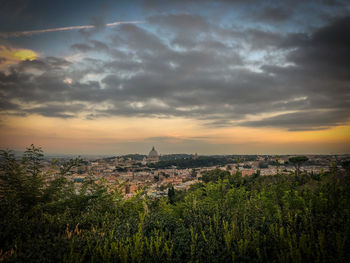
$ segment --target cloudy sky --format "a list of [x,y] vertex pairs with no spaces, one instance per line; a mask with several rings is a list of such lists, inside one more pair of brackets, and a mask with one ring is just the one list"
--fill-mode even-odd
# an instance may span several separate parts
[[21,150],[33,143],[50,153],[109,154],[147,153],[153,145],[162,153],[236,154],[335,153],[350,153],[350,3],[346,1],[287,1],[261,1],[257,0],[207,1],[203,0],[161,1],[154,0],[134,1],[90,1],[0,0],[0,147]]

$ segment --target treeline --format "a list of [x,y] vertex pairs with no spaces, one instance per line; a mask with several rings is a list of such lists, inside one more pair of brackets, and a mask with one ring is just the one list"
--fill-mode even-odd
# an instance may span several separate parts
[[160,161],[166,161],[180,159],[188,159],[193,158],[193,155],[189,154],[165,154],[167,155],[162,155],[159,157]]
[[203,167],[207,167],[225,165],[229,163],[233,163],[237,161],[231,158],[223,157],[199,156],[201,157],[195,158],[177,159],[165,160],[154,163],[147,164],[148,167],[153,168],[162,169],[176,167],[180,169],[192,168]]
[[196,184],[189,190],[180,192],[170,188],[168,197],[151,200],[141,190],[132,199],[123,199],[119,186],[107,186],[104,181],[85,180],[80,188],[76,189],[73,183],[64,175],[80,161],[73,160],[60,167],[60,173],[52,178],[49,171],[43,174],[41,165],[42,151],[32,146],[27,151],[23,159],[19,161],[8,151],[2,153],[0,177],[0,241],[1,245],[0,261],[7,262],[347,262],[350,256],[350,213],[349,164],[345,165],[346,171],[333,170],[315,177],[304,174],[294,175],[254,176],[242,178],[239,173],[232,175],[226,172],[217,170],[209,172],[203,176],[203,182]]

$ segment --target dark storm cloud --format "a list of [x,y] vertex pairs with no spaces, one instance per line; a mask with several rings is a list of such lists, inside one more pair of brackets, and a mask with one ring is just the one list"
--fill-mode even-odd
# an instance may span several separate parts
[[71,47],[81,52],[95,51],[100,52],[108,52],[109,48],[106,44],[100,41],[94,40],[90,40],[88,44],[87,43],[73,44]]
[[43,59],[38,59],[30,61],[31,60],[26,60],[21,62],[14,68],[12,68],[13,70],[18,72],[19,73],[25,70],[35,69],[44,71],[45,72],[49,72],[49,71],[62,69],[71,65],[72,64],[68,61],[64,59],[56,57],[47,57]]
[[52,104],[44,106],[32,108],[28,110],[25,111],[28,113],[34,113],[39,114],[43,116],[49,117],[70,118],[74,117],[76,113],[83,109],[84,109],[84,105],[80,104],[71,105],[57,104],[52,103]]
[[211,27],[209,23],[205,19],[205,18],[199,15],[183,14],[172,14],[166,15],[153,16],[148,19],[148,22],[157,25],[161,25],[160,30],[174,34],[174,37],[171,42],[172,44],[177,45],[181,47],[190,48],[195,47],[198,43],[198,38],[202,35],[210,33]]
[[249,29],[241,33],[242,37],[246,42],[250,44],[252,49],[264,49],[269,46],[274,46],[283,41],[283,37],[281,34],[269,31],[265,31],[256,29]]
[[8,101],[7,102],[7,98],[1,95],[0,98],[0,110],[4,110],[5,112],[11,110],[9,111],[14,110],[18,110],[19,108],[20,107],[16,104],[12,103]]
[[291,36],[290,47],[296,48],[286,57],[289,61],[295,64],[295,66],[287,67],[274,67],[264,66],[263,68],[267,73],[271,73],[282,79],[287,83],[295,85],[294,94],[304,95],[308,97],[302,108],[307,109],[317,109],[321,111],[313,111],[281,115],[259,121],[242,123],[242,125],[253,126],[268,126],[287,127],[292,130],[301,129],[311,129],[334,126],[344,124],[349,121],[350,113],[350,48],[350,39],[347,33],[350,29],[350,17],[345,17],[339,19],[328,25],[317,30],[310,36]]
[[270,22],[281,22],[285,21],[291,17],[292,15],[292,11],[291,9],[287,9],[283,7],[274,7],[268,6],[264,8],[263,9],[259,14],[258,12],[257,18],[258,20]]
[[185,14],[171,14],[169,15],[164,15],[152,16],[147,19],[150,23],[161,24],[161,25],[174,30],[178,33],[179,32],[181,32],[181,34],[189,32],[198,31],[206,31],[210,28],[210,24],[206,20],[205,18],[199,15]]
[[[164,118],[174,116],[194,118],[214,127],[220,127],[236,125],[255,127],[279,127],[291,130],[308,130],[321,129],[344,124],[349,121],[350,82],[349,45],[349,17],[339,18],[310,32],[282,32],[273,28],[242,27],[215,23],[209,18],[199,14],[183,13],[171,13],[152,16],[146,19],[147,24],[143,25],[125,24],[115,28],[105,40],[89,40],[71,45],[72,50],[84,53],[87,57],[75,64],[64,59],[49,57],[31,61],[26,61],[14,66],[6,73],[0,71],[0,83],[1,107],[4,112],[33,113],[51,117],[67,118],[83,114],[88,120],[105,116],[132,116]],[[296,12],[283,13],[285,9],[267,7],[254,11],[253,21],[288,22]],[[243,121],[249,115],[279,113],[277,116],[256,121]],[[95,57],[96,53],[108,58]],[[91,74],[99,77],[92,81]],[[295,113],[281,114],[286,111]],[[23,107],[29,103],[32,107]]]
[[308,38],[304,37],[296,44],[298,48],[287,57],[292,62],[315,71],[323,70],[324,72],[329,71],[327,75],[331,74],[337,77],[345,77],[346,79],[349,72],[350,64],[350,35],[346,32],[350,32],[350,16],[348,16],[337,20],[329,25],[326,26],[317,31]]
[[330,24],[323,27],[316,31],[309,37],[300,38],[299,43],[294,43],[296,49],[287,56],[288,61],[295,63],[299,70],[298,74],[302,74],[302,71],[306,71],[305,80],[309,77],[316,80],[328,81],[333,93],[335,88],[342,92],[337,94],[348,96],[349,94],[348,90],[350,67],[350,37],[347,33],[350,29],[350,16],[338,19]]
[[258,121],[251,121],[242,123],[243,126],[258,127],[276,127],[287,128],[291,131],[304,130],[316,130],[325,129],[334,126],[343,125],[347,123],[349,119],[349,112],[342,110],[333,110],[329,111],[310,111],[293,113],[283,114]]
[[131,49],[133,49],[139,52],[146,52],[144,51],[153,52],[161,52],[167,50],[166,45],[154,34],[145,30],[141,29],[139,26],[131,24],[125,24],[115,29],[116,33],[114,40],[114,44],[119,45],[125,45]]

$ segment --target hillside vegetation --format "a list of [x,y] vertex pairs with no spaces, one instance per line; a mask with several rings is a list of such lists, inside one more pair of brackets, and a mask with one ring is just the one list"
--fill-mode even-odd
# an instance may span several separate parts
[[65,175],[79,160],[73,160],[60,169],[60,173],[50,180],[50,171],[42,174],[40,162],[42,155],[41,149],[32,147],[27,150],[23,160],[16,160],[11,152],[3,150],[1,159],[0,196],[0,242],[1,246],[0,261],[7,262],[346,262],[350,257],[350,203],[349,174],[334,169],[330,172],[311,176],[303,174],[295,175],[254,176],[242,178],[238,173],[232,176],[227,173],[215,170],[205,175],[202,183],[194,185],[190,190],[181,192],[172,189],[168,197],[151,200],[142,191],[130,199],[123,199],[120,189],[121,185],[109,186],[102,181],[86,180],[78,191]]

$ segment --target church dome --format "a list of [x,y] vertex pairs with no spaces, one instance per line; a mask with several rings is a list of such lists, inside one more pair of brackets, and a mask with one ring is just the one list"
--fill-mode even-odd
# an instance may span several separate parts
[[151,151],[150,151],[148,156],[151,157],[158,157],[158,153],[155,149],[154,146]]

